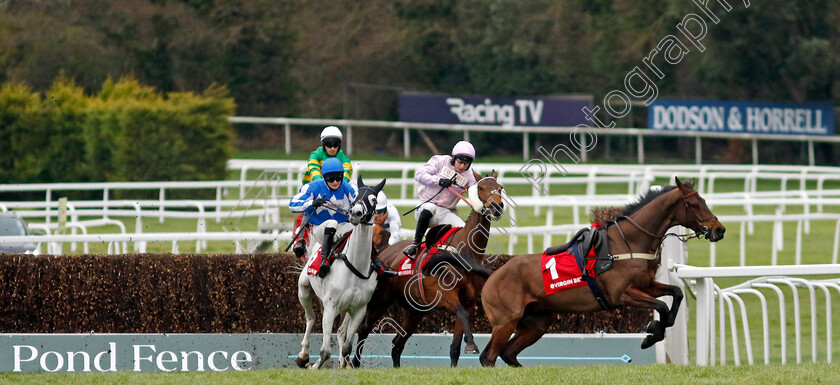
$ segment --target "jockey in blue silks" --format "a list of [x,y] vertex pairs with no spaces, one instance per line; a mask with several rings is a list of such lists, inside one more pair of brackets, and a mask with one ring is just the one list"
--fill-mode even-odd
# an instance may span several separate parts
[[317,275],[322,278],[328,274],[333,258],[326,255],[334,244],[336,237],[341,237],[351,231],[353,227],[345,214],[325,206],[327,202],[348,212],[351,204],[355,199],[358,189],[353,185],[343,181],[344,169],[341,161],[334,157],[325,160],[320,168],[324,179],[313,181],[303,186],[297,195],[292,198],[289,204],[291,211],[297,213],[303,212],[309,218],[308,223],[314,226],[311,237],[322,245],[322,261]]

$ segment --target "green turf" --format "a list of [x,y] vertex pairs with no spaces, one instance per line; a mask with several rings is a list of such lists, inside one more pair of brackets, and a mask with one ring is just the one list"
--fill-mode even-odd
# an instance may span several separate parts
[[560,384],[648,385],[652,384],[687,385],[721,384],[744,385],[835,384],[840,383],[840,367],[836,364],[809,364],[796,366],[762,365],[743,367],[728,366],[716,367],[676,366],[672,365],[559,367],[495,368],[425,369],[421,368],[341,370],[342,371],[324,370],[314,372],[297,369],[267,370],[246,372],[200,373],[153,373],[139,374],[127,372],[98,374],[0,374],[0,383],[37,385],[44,384],[208,384],[299,384],[303,385],[328,384],[524,384]]

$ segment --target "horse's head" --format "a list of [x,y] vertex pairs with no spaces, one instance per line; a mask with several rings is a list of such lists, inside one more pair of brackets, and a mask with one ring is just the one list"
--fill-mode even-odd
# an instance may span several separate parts
[[373,232],[373,236],[372,240],[374,249],[377,253],[380,251],[385,249],[389,244],[390,232],[386,230],[379,225],[374,222]]
[[360,175],[357,179],[358,191],[356,198],[351,205],[349,215],[349,220],[351,224],[355,226],[361,223],[369,223],[375,211],[377,200],[377,195],[385,185],[386,180],[384,178],[377,186],[365,186]]
[[468,189],[469,199],[473,209],[482,215],[490,217],[494,220],[500,219],[504,212],[504,202],[502,194],[504,194],[504,188],[497,180],[498,173],[493,170],[489,176],[484,177],[474,172],[475,179],[479,182],[473,186]]
[[724,236],[725,228],[707,206],[705,201],[693,187],[695,182],[689,181],[685,183],[676,178],[676,183],[679,190],[682,195],[681,199],[684,203],[682,213],[678,218],[680,225],[690,228],[700,236],[704,236],[712,242],[720,241]]

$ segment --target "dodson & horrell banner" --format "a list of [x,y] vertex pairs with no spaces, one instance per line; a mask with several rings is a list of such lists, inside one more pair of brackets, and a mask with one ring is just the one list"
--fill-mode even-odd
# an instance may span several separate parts
[[401,93],[399,97],[399,116],[401,121],[429,123],[497,125],[506,127],[519,126],[575,126],[579,124],[588,124],[582,111],[583,106],[592,109],[592,96],[551,96],[517,97],[465,96],[458,96],[422,93]]
[[675,131],[693,131],[795,135],[833,135],[834,127],[833,106],[829,104],[809,103],[736,102],[720,101],[671,100],[657,100],[648,107],[648,127],[656,130]]

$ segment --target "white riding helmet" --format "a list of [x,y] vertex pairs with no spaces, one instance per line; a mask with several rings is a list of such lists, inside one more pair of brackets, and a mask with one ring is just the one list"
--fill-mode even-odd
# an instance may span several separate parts
[[469,142],[465,141],[460,141],[453,147],[451,155],[455,157],[459,155],[466,156],[474,160],[476,156],[474,147]]
[[387,208],[388,202],[386,195],[382,192],[380,191],[377,196],[377,204],[375,209],[378,210],[382,210]]
[[328,126],[323,129],[320,135],[320,139],[322,142],[327,138],[337,138],[343,141],[343,137],[341,132],[339,128],[335,126]]

